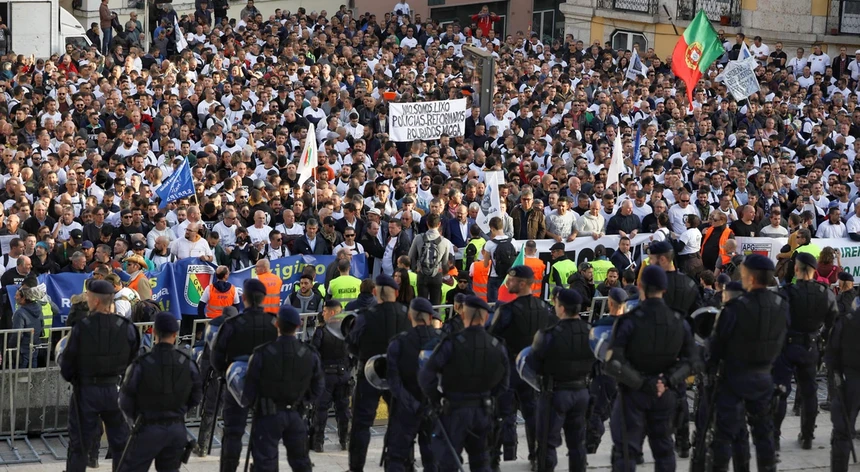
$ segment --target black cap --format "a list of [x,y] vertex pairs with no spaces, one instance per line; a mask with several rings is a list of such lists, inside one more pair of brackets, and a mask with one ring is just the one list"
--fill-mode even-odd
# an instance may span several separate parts
[[534,279],[534,272],[529,266],[523,265],[513,267],[508,271],[507,275],[513,277],[525,279]]
[[773,271],[774,269],[774,265],[772,261],[767,257],[762,255],[753,253],[746,256],[743,261],[742,265],[752,270]]
[[796,261],[804,264],[814,269],[817,269],[818,265],[816,258],[812,254],[804,252],[800,252],[796,254]]
[[399,286],[395,280],[390,276],[383,274],[379,274],[375,280],[377,287],[389,287],[398,290]]
[[143,249],[147,248],[146,247],[146,243],[144,241],[140,240],[135,240],[132,244],[132,248],[136,250]]
[[162,311],[157,314],[154,321],[154,328],[156,332],[163,333],[175,333],[179,331],[179,324],[174,315],[168,312]]
[[333,217],[329,216],[328,215],[325,219],[324,217],[323,224],[325,225],[329,225],[334,226],[335,224],[335,220]]
[[855,279],[854,278],[850,273],[846,272],[840,272],[837,277],[839,281],[852,281]]
[[487,310],[489,313],[490,308],[486,301],[476,296],[472,295],[467,297],[464,301],[464,305],[474,308]]
[[565,244],[561,242],[556,242],[550,247],[550,251],[562,250],[563,252],[565,249]]
[[626,301],[629,297],[628,293],[623,289],[618,287],[614,287],[609,292],[608,297],[618,303],[622,303]]
[[87,290],[95,294],[109,295],[113,295],[115,293],[113,285],[111,283],[104,280],[90,280]]
[[70,233],[70,237],[76,241],[81,241],[83,237],[83,232],[79,229],[72,229]]
[[649,265],[642,269],[641,275],[641,279],[644,284],[655,288],[658,290],[667,290],[668,281],[665,270],[658,266],[654,265]]
[[741,282],[737,281],[734,281],[727,284],[726,283],[725,291],[736,292],[743,292],[744,290],[743,286],[742,286]]
[[730,282],[731,282],[731,277],[725,273],[721,273],[716,279],[716,282],[724,286]]
[[263,282],[258,279],[247,279],[243,284],[243,291],[246,293],[257,293],[265,295],[266,293],[266,287]]
[[410,308],[420,313],[434,314],[435,310],[432,304],[428,299],[421,297],[417,297],[412,300],[410,304]]
[[563,305],[569,306],[574,305],[581,305],[583,302],[582,296],[576,290],[568,289],[563,289],[558,292],[557,297],[559,302]]
[[301,325],[301,317],[297,310],[293,307],[289,305],[284,305],[279,308],[278,317],[279,321],[282,323],[294,326],[298,326]]
[[651,244],[648,249],[649,254],[659,255],[660,254],[665,254],[669,252],[673,249],[670,243],[666,241],[658,241],[658,242]]

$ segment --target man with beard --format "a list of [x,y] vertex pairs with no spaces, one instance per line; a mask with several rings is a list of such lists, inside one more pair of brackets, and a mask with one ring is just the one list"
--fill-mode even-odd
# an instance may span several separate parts
[[583,299],[582,306],[586,307],[590,307],[596,290],[593,278],[594,272],[592,265],[588,262],[582,262],[578,267],[577,272],[571,275],[567,282],[569,283],[570,289],[577,291]]

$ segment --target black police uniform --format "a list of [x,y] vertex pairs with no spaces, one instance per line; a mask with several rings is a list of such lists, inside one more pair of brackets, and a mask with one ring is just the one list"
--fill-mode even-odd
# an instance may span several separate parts
[[[487,470],[490,464],[486,438],[492,434],[495,399],[508,388],[509,374],[508,354],[502,343],[480,326],[472,326],[442,339],[425,365],[419,372],[418,380],[422,391],[433,406],[442,406],[432,443],[432,451],[440,472],[457,471],[457,458],[452,455],[444,440],[444,434],[449,437],[456,453],[460,455],[464,447],[468,455],[471,470]],[[440,384],[444,392],[440,395],[438,388]],[[445,433],[438,429],[445,428]]]
[[433,350],[440,340],[441,333],[432,326],[415,326],[408,331],[395,337],[390,344],[387,351],[387,378],[393,403],[389,418],[389,422],[387,458],[385,470],[389,472],[403,472],[410,469],[414,441],[417,435],[422,458],[423,469],[428,472],[436,469],[432,454],[429,433],[433,426],[427,424],[426,417],[430,406],[418,384],[419,356],[422,351]]
[[373,356],[386,353],[390,340],[411,327],[407,314],[407,307],[397,302],[383,302],[360,312],[359,313],[347,340],[348,350],[358,358],[358,371],[353,400],[353,422],[350,430],[349,447],[349,469],[353,472],[361,472],[364,468],[367,450],[370,440],[370,428],[374,420],[380,398],[384,398],[390,406],[390,397],[369,384],[363,374],[365,363]]
[[715,471],[726,470],[732,457],[732,445],[745,421],[749,423],[756,451],[758,471],[776,471],[773,427],[772,396],[775,390],[771,370],[774,362],[781,352],[786,336],[788,317],[788,303],[776,293],[763,288],[750,291],[727,303],[720,314],[709,343],[708,371],[719,374],[715,403],[716,417],[714,438],[711,446]]
[[[606,370],[618,380],[618,397],[612,412],[610,425],[613,439],[612,462],[615,470],[635,470],[636,460],[640,455],[644,436],[648,435],[657,470],[675,470],[675,458],[672,439],[672,421],[677,405],[678,387],[694,371],[692,365],[696,360],[696,350],[690,329],[680,313],[672,309],[660,298],[643,299],[634,310],[618,318],[612,333]],[[661,378],[667,389],[660,397],[656,391],[656,384]]]
[[831,405],[830,412],[832,424],[831,441],[831,472],[847,472],[853,432],[860,407],[860,345],[857,341],[860,337],[860,309],[836,318],[827,344],[825,360],[831,371],[830,387],[831,393]]
[[[605,429],[605,422],[609,419],[614,401],[617,395],[617,383],[613,376],[605,374],[604,363],[596,360],[593,364],[589,388],[591,399],[591,412],[587,419],[586,440],[586,449],[589,454],[597,453]],[[603,316],[594,322],[593,327],[613,325],[617,317],[612,316]]]
[[812,439],[818,407],[816,373],[819,357],[818,343],[821,329],[825,325],[825,332],[829,332],[834,320],[839,312],[835,296],[828,286],[814,281],[801,280],[784,288],[783,292],[790,305],[790,320],[786,343],[774,366],[773,379],[776,385],[783,387],[774,421],[774,437],[778,448],[782,421],[786,415],[787,398],[791,390],[791,378],[793,373],[797,377],[798,392],[802,402],[801,415],[801,437],[810,443]]
[[[511,371],[509,388],[500,396],[498,406],[502,421],[501,440],[506,461],[515,460],[517,446],[516,418],[517,405],[525,420],[529,461],[535,460],[535,418],[536,402],[534,389],[521,379],[513,365],[517,355],[526,347],[531,345],[538,330],[545,328],[557,320],[549,305],[540,299],[529,294],[520,296],[513,300],[498,307],[488,331],[492,335],[504,340],[506,349],[511,356],[509,370]],[[491,445],[494,464],[498,462],[499,451],[497,445]]]
[[250,359],[243,394],[243,404],[254,405],[254,416],[251,433],[251,447],[255,471],[264,472],[278,471],[279,443],[283,439],[289,465],[293,471],[308,472],[312,470],[307,448],[307,425],[303,416],[304,405],[315,401],[326,386],[319,356],[314,349],[296,339],[294,335],[281,335],[275,341],[264,344],[255,349]]
[[156,470],[172,471],[180,468],[183,451],[188,441],[184,422],[187,411],[200,403],[202,396],[202,380],[198,369],[189,355],[176,349],[173,344],[157,343],[151,351],[137,358],[129,368],[119,396],[120,407],[125,416],[136,425],[120,471],[148,471],[154,459]]
[[[666,272],[668,283],[667,290],[663,297],[667,305],[674,310],[680,312],[686,317],[690,315],[697,309],[704,305],[696,283],[691,277],[680,271],[676,270]],[[678,395],[678,400],[675,427],[675,436],[676,446],[681,457],[687,457],[691,448],[689,427],[690,415],[686,391],[686,382],[676,386]]]
[[[209,439],[212,432],[213,424],[216,420],[217,413],[215,409],[219,401],[218,394],[219,394],[217,374],[211,365],[211,351],[209,343],[204,342],[202,352],[198,366],[203,378],[203,393],[201,413],[201,418],[195,453],[200,456],[205,456],[208,449]],[[209,324],[210,328],[216,325],[220,328],[226,318],[223,314],[210,320]],[[221,389],[221,400],[223,401],[224,395],[230,395],[225,389]]]
[[[277,339],[277,331],[273,323],[273,314],[264,312],[261,307],[247,308],[243,313],[225,320],[218,333],[215,345],[211,354],[211,365],[222,378],[232,362],[241,359],[247,359],[257,347]],[[232,395],[224,395],[223,419],[224,425],[222,440],[220,471],[225,472],[234,472],[239,465],[242,447],[241,439],[244,434],[247,423],[248,408],[238,404]]]
[[123,418],[118,403],[118,388],[121,376],[137,354],[140,344],[138,331],[129,320],[116,314],[94,312],[89,316],[80,320],[72,328],[69,340],[60,360],[61,374],[65,380],[74,385],[70,406],[69,427],[69,456],[67,472],[83,472],[87,466],[87,457],[93,441],[99,441],[99,419],[104,422],[113,459],[113,468],[117,467],[129,433],[128,425]]
[[564,429],[566,441],[569,446],[568,453],[569,471],[584,471],[586,467],[586,450],[585,446],[586,412],[590,397],[585,377],[591,372],[594,356],[589,345],[590,324],[578,318],[562,319],[556,325],[542,330],[536,335],[532,348],[532,353],[527,358],[526,363],[536,372],[543,377],[541,387],[546,390],[551,384],[552,390],[551,396],[542,393],[537,403],[536,431],[538,435],[547,434],[546,464],[547,470],[554,470],[558,461],[556,451],[557,447],[561,445],[561,430]]
[[324,322],[320,316],[322,326],[315,330],[311,343],[318,353],[321,359],[325,378],[325,387],[317,399],[314,412],[314,436],[312,440],[312,448],[320,452],[323,447],[325,429],[330,406],[334,403],[337,423],[339,441],[342,449],[346,448],[348,436],[350,415],[349,404],[351,374],[349,368],[349,355],[344,341],[336,337],[324,328]]

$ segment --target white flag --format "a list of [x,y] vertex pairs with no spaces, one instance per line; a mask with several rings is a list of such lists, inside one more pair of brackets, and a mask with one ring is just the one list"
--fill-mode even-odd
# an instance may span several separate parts
[[188,44],[182,32],[178,22],[178,18],[174,16],[174,32],[176,36],[177,52],[181,52],[185,49],[188,48]]
[[302,152],[297,169],[298,177],[297,185],[301,186],[309,179],[313,176],[313,172],[318,163],[318,153],[315,129],[314,124],[310,123],[307,134],[305,146]]
[[616,134],[616,135],[613,147],[611,162],[607,174],[607,181],[605,187],[607,191],[613,183],[619,182],[619,176],[623,171],[623,161],[622,144],[620,134]]
[[628,68],[627,69],[625,78],[631,80],[635,81],[638,75],[642,75],[643,77],[647,77],[647,72],[648,68],[641,60],[636,49],[634,47],[633,51]]

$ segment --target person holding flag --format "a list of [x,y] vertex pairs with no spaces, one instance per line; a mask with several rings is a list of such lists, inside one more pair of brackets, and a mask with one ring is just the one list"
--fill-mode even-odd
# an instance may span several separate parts
[[195,188],[191,170],[187,158],[174,173],[167,179],[162,184],[156,191],[156,195],[160,200],[159,209],[165,208],[169,203],[177,200],[195,195]]
[[635,82],[639,76],[647,77],[648,68],[642,61],[638,53],[638,46],[634,45],[628,68],[626,69],[625,78]]
[[716,32],[707,17],[704,10],[700,10],[683,34],[674,48],[672,59],[672,73],[685,82],[690,111],[693,107],[693,90],[698,81],[708,69],[712,63],[724,54],[724,50]]

